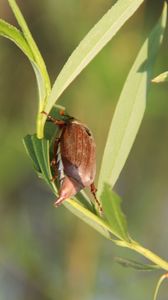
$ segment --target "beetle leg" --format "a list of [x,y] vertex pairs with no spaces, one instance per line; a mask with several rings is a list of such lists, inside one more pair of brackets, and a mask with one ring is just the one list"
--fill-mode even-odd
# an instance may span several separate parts
[[95,199],[96,204],[97,203],[99,210],[100,214],[102,214],[103,210],[101,205],[99,201],[96,196],[97,188],[95,186],[94,181],[90,186],[91,193],[92,193]]
[[58,174],[57,163],[56,156],[57,158],[57,153],[58,145],[60,141],[60,138],[56,138],[55,142],[54,143],[54,148],[53,159],[52,159],[50,164],[53,169],[54,173],[54,175],[51,180],[51,182],[55,182],[56,178],[57,180]]
[[58,176],[57,165],[55,158],[51,161],[51,163],[50,164],[54,172],[54,174],[52,178],[51,177],[51,182],[55,182],[55,180],[56,180]]
[[44,111],[41,112],[41,113],[46,115],[47,117],[47,121],[54,123],[56,125],[63,125],[61,126],[65,125],[65,121],[61,120],[59,120],[51,116]]

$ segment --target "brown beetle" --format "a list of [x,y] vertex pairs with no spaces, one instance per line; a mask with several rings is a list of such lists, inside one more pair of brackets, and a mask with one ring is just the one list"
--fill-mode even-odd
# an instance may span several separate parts
[[83,124],[72,117],[66,115],[63,120],[59,120],[54,118],[43,111],[42,113],[47,114],[47,120],[59,126],[60,130],[59,137],[55,139],[54,146],[54,154],[52,159],[51,164],[55,173],[52,180],[54,181],[58,177],[60,185],[59,195],[55,203],[55,206],[59,206],[63,201],[77,194],[78,192],[86,187],[90,186],[91,191],[99,208],[100,211],[103,211],[100,204],[96,197],[96,189],[94,183],[95,176],[96,172],[96,146],[92,134],[88,128],[88,127]]

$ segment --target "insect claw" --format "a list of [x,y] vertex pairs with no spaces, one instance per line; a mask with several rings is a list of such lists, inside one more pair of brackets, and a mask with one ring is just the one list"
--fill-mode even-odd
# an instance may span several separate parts
[[103,217],[104,215],[103,209],[101,205],[99,208],[99,210],[100,216]]
[[43,114],[47,116],[49,115],[44,111],[41,111],[41,114]]
[[65,110],[61,109],[63,110],[60,110],[59,114],[62,116],[66,115],[65,114]]
[[50,179],[51,183],[54,183],[58,176],[59,175],[56,175],[54,176]]

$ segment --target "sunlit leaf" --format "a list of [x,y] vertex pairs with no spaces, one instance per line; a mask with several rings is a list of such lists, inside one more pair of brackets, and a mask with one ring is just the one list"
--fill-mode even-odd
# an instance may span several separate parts
[[145,112],[146,104],[146,100],[151,79],[152,70],[163,36],[166,24],[167,12],[167,5],[165,4],[162,15],[152,32],[144,43],[137,57],[129,74],[123,89],[117,105],[109,132],[101,167],[98,188],[99,194],[101,194],[103,187],[103,182],[108,182],[113,187],[117,180],[125,163],[134,142]]
[[152,79],[153,84],[154,83],[158,83],[167,82],[168,80],[168,71],[167,71],[163,73],[162,73],[156,77]]
[[36,76],[39,94],[39,106],[40,106],[39,110],[41,111],[44,103],[43,103],[46,96],[45,82],[42,74],[35,60],[34,55],[25,38],[22,32],[15,27],[8,23],[3,20],[0,19],[0,35],[5,37],[7,38],[16,44],[23,52],[28,58],[30,61],[34,70]]
[[21,31],[19,30],[14,26],[1,19],[0,20],[0,35],[5,37],[9,39],[15,43],[24,53],[32,62],[34,59],[33,54],[23,35]]
[[118,0],[116,3],[102,18],[90,31],[81,42],[72,54],[63,68],[56,80],[53,87],[46,106],[44,111],[49,112],[52,107],[56,101],[64,91],[70,84],[79,74],[93,59],[100,51],[110,40],[123,25],[139,7],[144,0]]
[[30,49],[33,54],[33,58],[32,65],[34,69],[36,75],[38,87],[39,95],[39,104],[37,120],[37,134],[38,138],[42,138],[44,135],[43,129],[45,120],[44,115],[41,115],[41,111],[44,110],[44,107],[47,101],[47,98],[51,90],[50,81],[49,77],[44,61],[40,52],[34,40],[25,20],[15,0],[8,0],[10,6],[14,14],[21,29],[25,40]]
[[13,12],[22,31],[26,41],[30,48],[32,52],[36,62],[42,74],[45,79],[46,89],[46,91],[50,92],[50,82],[46,68],[44,61],[38,48],[27,25],[27,24],[15,0],[8,0],[9,4],[10,5]]
[[[113,236],[110,228],[106,222],[98,216],[97,216],[93,213],[87,209],[80,205],[80,204],[73,200],[69,200],[69,198],[64,204],[66,208],[67,208],[75,215],[83,221],[89,225],[101,234],[108,239],[112,240]],[[114,239],[113,241],[115,242]]]
[[110,225],[111,230],[116,237],[129,242],[130,240],[128,232],[127,227],[126,219],[121,209],[121,200],[117,194],[112,191],[110,186],[108,184],[104,184],[104,188],[101,197],[104,214],[108,221]]

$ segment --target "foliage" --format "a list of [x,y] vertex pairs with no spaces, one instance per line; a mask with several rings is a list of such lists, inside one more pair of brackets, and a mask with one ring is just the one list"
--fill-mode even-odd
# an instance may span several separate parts
[[[163,37],[166,24],[167,12],[167,5],[165,3],[161,17],[147,36],[141,48],[129,73],[122,91],[111,123],[100,170],[98,188],[98,195],[102,202],[103,207],[104,217],[99,215],[84,192],[80,193],[75,199],[68,199],[64,205],[72,212],[108,239],[112,241],[119,246],[128,248],[137,252],[149,259],[154,263],[151,268],[155,269],[159,268],[168,271],[168,263],[132,239],[130,233],[128,232],[126,218],[121,209],[121,198],[111,190],[118,178],[128,157],[142,121],[145,112],[147,96],[152,78],[152,71]],[[31,63],[35,73],[39,92],[39,107],[37,117],[37,132],[33,135],[27,135],[24,139],[24,143],[28,153],[32,160],[38,176],[46,182],[54,194],[57,195],[57,187],[51,180],[52,176],[50,166],[50,151],[52,143],[52,139],[55,134],[55,128],[45,123],[47,118],[41,111],[57,116],[59,109],[55,104],[57,100],[71,83],[104,47],[124,24],[142,4],[143,0],[119,0],[102,18],[91,30],[81,42],[72,54],[62,69],[51,89],[49,76],[44,61],[19,8],[14,0],[8,0],[12,10],[21,29],[19,29],[0,19],[0,35],[12,40],[23,52],[27,56]],[[127,261],[127,264],[139,269],[148,270],[148,265]],[[167,80],[167,73],[152,80],[156,82]]]

